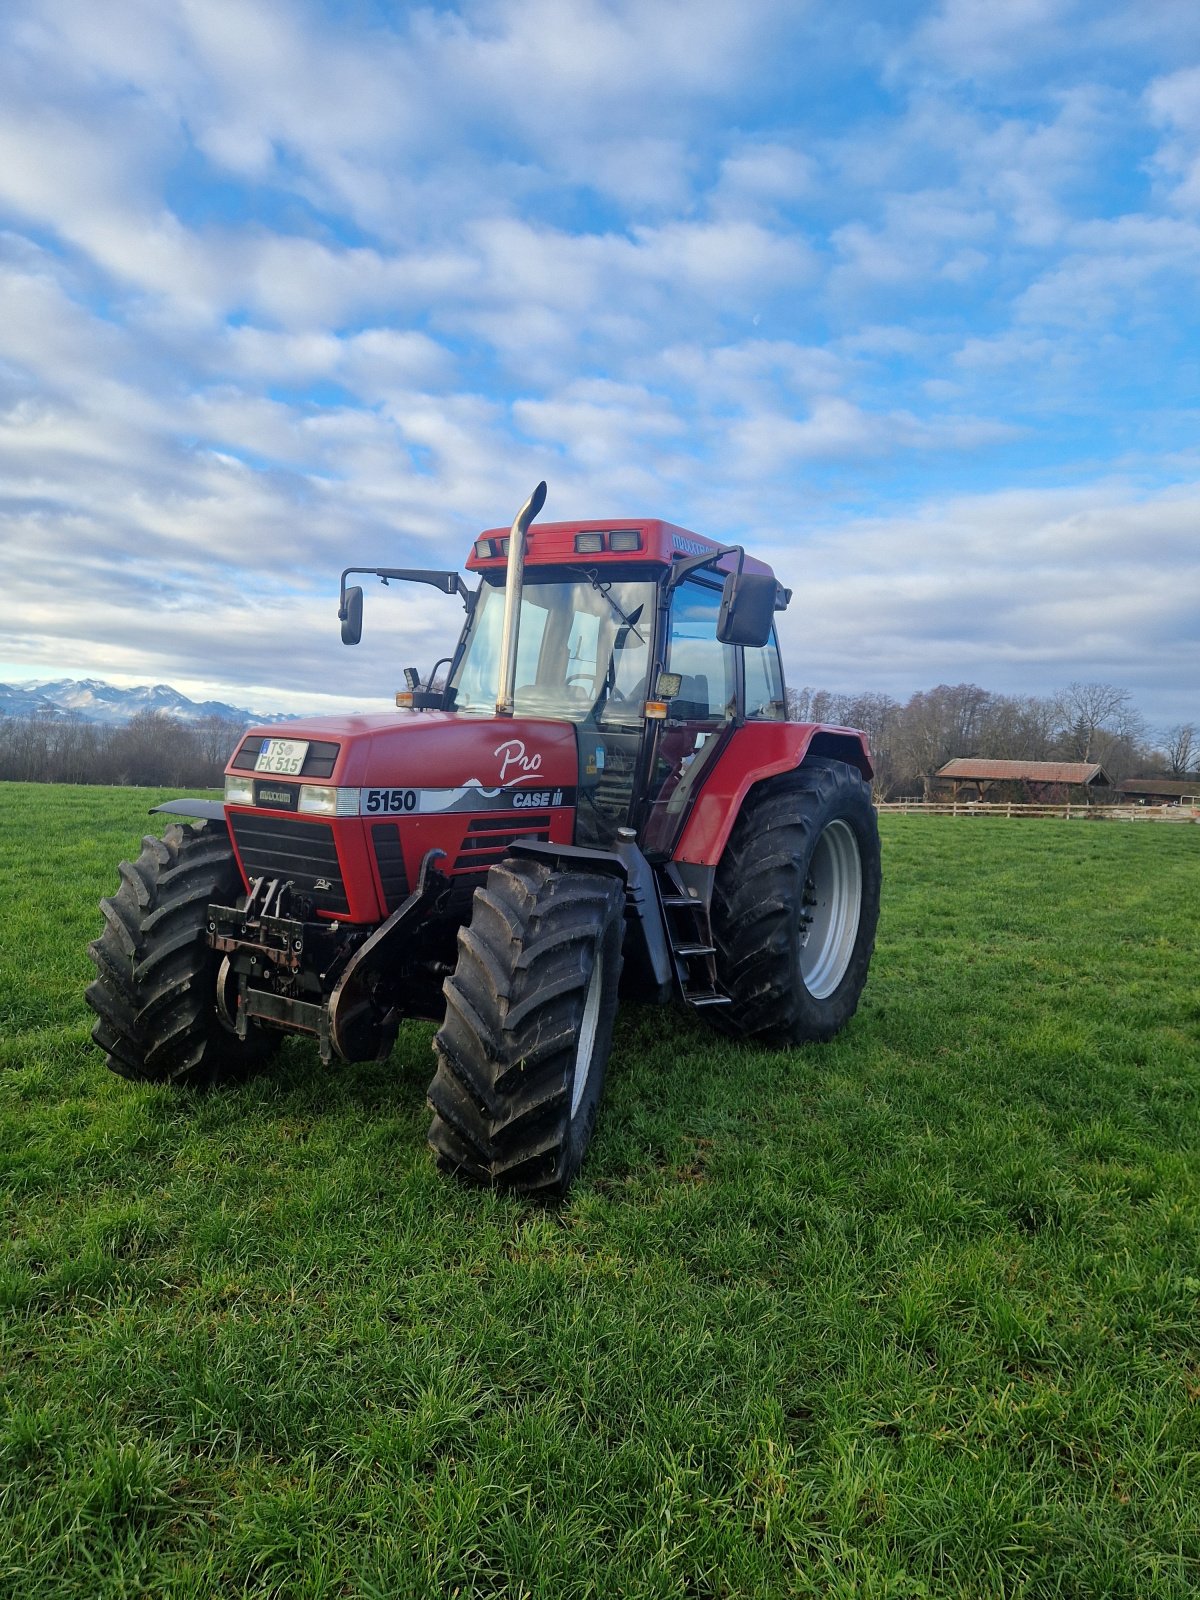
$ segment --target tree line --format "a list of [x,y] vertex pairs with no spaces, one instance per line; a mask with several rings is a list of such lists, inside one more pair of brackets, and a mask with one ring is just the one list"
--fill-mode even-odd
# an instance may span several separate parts
[[902,703],[883,693],[838,693],[808,687],[788,691],[788,713],[791,720],[837,723],[866,731],[876,769],[876,798],[927,793],[933,775],[950,760],[962,757],[1027,761],[1061,760],[1099,763],[1115,785],[1134,775],[1188,778],[1200,769],[1200,745],[1195,724],[1185,723],[1153,733],[1134,706],[1131,692],[1109,684],[1075,682],[1049,696],[1008,696],[972,684],[942,685],[915,693]]
[[244,730],[243,725],[213,715],[190,723],[159,710],[139,711],[127,723],[116,725],[90,723],[73,713],[50,713],[16,717],[0,716],[0,780],[160,787],[221,788],[223,771]]
[[[788,691],[788,714],[792,720],[837,723],[866,731],[876,768],[876,797],[926,793],[933,775],[951,758],[969,756],[1015,760],[1097,761],[1115,783],[1133,775],[1200,777],[1200,738],[1194,723],[1180,724],[1153,734],[1135,709],[1130,692],[1107,684],[1074,683],[1050,697],[1006,696],[973,684],[941,685],[915,693],[903,703],[878,692],[840,693],[809,687]],[[243,725],[214,716],[187,723],[162,711],[143,711],[121,725],[94,725],[73,714],[39,714],[27,717],[0,717],[0,780],[220,788],[223,770],[243,731]]]

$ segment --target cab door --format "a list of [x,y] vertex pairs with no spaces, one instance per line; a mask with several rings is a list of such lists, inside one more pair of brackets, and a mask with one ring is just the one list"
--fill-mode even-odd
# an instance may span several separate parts
[[649,807],[644,835],[644,851],[655,860],[669,857],[705,774],[725,742],[738,713],[736,648],[718,642],[716,631],[721,598],[721,586],[693,576],[678,586],[672,597],[665,670],[681,675],[680,693],[671,701],[667,718],[658,735],[648,785]]
[[629,612],[627,623],[613,616],[577,615],[568,644],[569,681],[583,683],[592,703],[586,717],[576,725],[579,754],[579,803],[576,826],[576,843],[610,849],[619,828],[629,823],[644,736],[644,714],[653,608],[644,602]]

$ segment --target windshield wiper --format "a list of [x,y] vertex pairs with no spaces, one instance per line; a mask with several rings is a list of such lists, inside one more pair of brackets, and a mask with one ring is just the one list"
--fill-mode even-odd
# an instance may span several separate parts
[[573,571],[581,571],[591,584],[594,590],[604,598],[625,627],[631,630],[639,643],[645,644],[645,639],[637,629],[636,624],[644,609],[644,604],[637,607],[631,615],[627,615],[611,595],[611,583],[601,580],[597,569],[569,569]]

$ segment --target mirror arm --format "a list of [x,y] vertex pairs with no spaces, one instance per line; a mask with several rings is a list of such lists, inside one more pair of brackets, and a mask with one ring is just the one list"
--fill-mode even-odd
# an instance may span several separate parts
[[339,620],[345,620],[346,610],[346,578],[351,575],[375,575],[385,584],[391,579],[426,582],[448,594],[457,594],[463,601],[465,607],[469,612],[471,605],[472,591],[468,589],[459,573],[417,569],[381,568],[346,568],[341,574],[339,594]]
[[683,559],[673,565],[668,575],[667,584],[668,588],[674,587],[692,573],[727,555],[738,554],[738,565],[737,570],[740,576],[745,555],[744,547],[737,545],[727,545],[719,547],[711,552]]

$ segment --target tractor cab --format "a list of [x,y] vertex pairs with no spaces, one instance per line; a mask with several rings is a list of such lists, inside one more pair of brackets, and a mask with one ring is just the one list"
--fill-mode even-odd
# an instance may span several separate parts
[[[582,569],[527,568],[521,598],[512,718],[550,719],[571,724],[576,744],[578,814],[575,843],[611,845],[618,827],[628,824],[642,753],[658,616],[658,583],[629,567],[603,577],[597,567]],[[460,717],[496,719],[505,601],[504,570],[483,575],[445,693],[446,708]]]
[[[748,721],[782,722],[787,714],[783,674],[772,614],[791,598],[764,563],[667,522],[648,520],[562,523],[488,530],[476,540],[465,566],[480,578],[476,591],[463,593],[468,615],[444,680],[421,683],[413,670],[399,702],[420,711],[443,710],[461,718],[542,719],[571,724],[578,758],[576,844],[611,847],[620,828],[632,829],[651,858],[667,858],[703,776],[736,727]],[[450,575],[375,568],[380,577],[408,576],[450,589]],[[361,591],[343,589],[342,611],[357,619],[351,642],[361,635]]]

